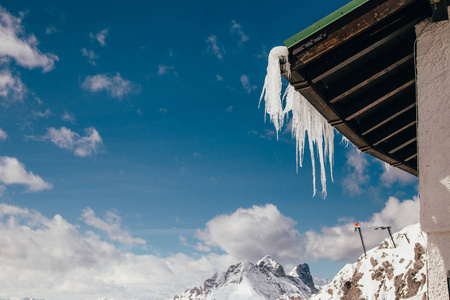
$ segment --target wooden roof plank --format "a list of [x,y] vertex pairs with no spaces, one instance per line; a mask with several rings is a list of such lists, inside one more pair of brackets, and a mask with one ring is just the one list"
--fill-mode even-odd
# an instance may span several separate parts
[[347,117],[344,119],[347,121],[351,120],[354,118],[371,109],[377,105],[388,99],[407,88],[415,83],[415,79],[411,79],[405,83],[385,94],[381,97],[374,101],[369,104],[363,106],[352,113]]
[[[360,76],[356,76],[360,80],[356,83],[351,82],[347,85],[352,86],[343,92],[335,96],[329,100],[330,103],[334,103],[340,100],[368,84],[373,81],[394,70],[400,66],[407,62],[413,58],[413,54],[411,53],[398,60],[390,64],[386,67],[383,66],[374,72],[377,72],[373,74],[368,74],[364,76],[364,74],[357,74]],[[367,69],[370,70],[370,68]]]
[[405,142],[393,149],[387,152],[390,154],[392,154],[409,145],[417,140],[417,137],[414,137]]
[[[298,54],[297,58],[304,64],[309,62],[332,50],[346,41],[358,35],[374,25],[400,10],[411,3],[415,2],[415,0],[389,0],[378,4],[372,9],[333,32],[330,32],[325,40],[316,45],[312,50],[303,52]],[[296,55],[300,48],[298,49],[294,49],[292,53]]]
[[379,139],[375,142],[372,144],[375,146],[379,145],[380,143],[385,141],[394,136],[398,134],[404,130],[416,124],[416,120],[410,122],[398,129],[395,129],[391,132],[383,137]]
[[[408,31],[413,31],[414,25],[424,18],[421,15],[420,17],[412,15],[405,17],[405,22],[396,22],[395,26],[389,27],[385,27],[386,34],[379,38],[377,40],[375,36],[367,41],[367,44],[362,41],[356,44],[355,46],[340,54],[338,58],[331,60],[333,63],[328,62],[321,66],[316,70],[311,70],[310,78],[313,83],[317,82],[321,80],[371,52],[383,45],[393,40],[402,34]],[[300,61],[296,61],[292,67],[292,70],[296,70],[302,67],[303,65]],[[381,34],[383,30],[376,33]]]
[[399,106],[401,109],[392,114],[389,115],[388,113],[382,113],[387,117],[384,117],[382,121],[376,118],[373,119],[378,120],[369,124],[371,125],[364,127],[365,129],[362,130],[362,135],[366,135],[376,129],[390,121],[401,115],[411,109],[415,107],[415,97],[413,96],[409,98],[414,99],[414,103],[411,104],[403,108],[404,107],[400,104]]

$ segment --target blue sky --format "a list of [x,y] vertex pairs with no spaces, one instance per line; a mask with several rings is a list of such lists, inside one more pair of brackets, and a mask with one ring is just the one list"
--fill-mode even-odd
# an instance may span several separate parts
[[[334,183],[328,178],[328,197],[312,196],[311,165],[307,148],[303,168],[295,172],[295,143],[286,129],[276,141],[273,125],[264,121],[264,108],[258,106],[270,49],[347,2],[341,1],[283,3],[272,1],[151,1],[1,1],[0,56],[0,153],[1,229],[11,233],[28,227],[31,239],[46,231],[51,245],[51,228],[59,232],[54,216],[59,215],[79,238],[87,243],[98,243],[123,255],[129,254],[161,264],[183,255],[182,261],[192,261],[192,274],[173,284],[175,270],[169,271],[167,288],[151,287],[144,291],[130,287],[116,278],[117,288],[116,298],[165,297],[206,279],[209,274],[241,259],[253,260],[265,250],[288,266],[304,261],[309,262],[314,276],[330,279],[346,262],[353,261],[359,254],[360,248],[328,254],[310,239],[332,243],[341,236],[347,244],[355,239],[349,233],[354,220],[366,221],[368,227],[383,221],[392,221],[397,228],[417,221],[417,199],[407,202],[418,194],[414,177],[396,170],[386,171],[379,161],[340,144],[341,135],[335,137]],[[41,290],[23,278],[22,282],[4,281],[0,297],[22,297],[70,298],[55,287]],[[87,287],[72,290],[71,298],[103,295],[103,284],[92,291]],[[20,255],[11,250],[11,257],[0,258],[9,262],[11,269],[21,270]],[[14,245],[28,243],[19,234],[4,242]],[[271,239],[271,234],[293,236],[291,241]],[[265,215],[273,226],[257,226]],[[76,281],[78,274],[67,272],[67,282]],[[410,213],[397,222],[395,214]],[[6,225],[16,217],[17,227]],[[280,232],[267,232],[280,224]],[[233,228],[232,224],[242,224],[242,230]],[[252,240],[251,236],[262,236],[261,240]],[[289,255],[280,253],[287,247]],[[372,244],[380,242],[377,235]],[[38,267],[29,272],[40,272]]]

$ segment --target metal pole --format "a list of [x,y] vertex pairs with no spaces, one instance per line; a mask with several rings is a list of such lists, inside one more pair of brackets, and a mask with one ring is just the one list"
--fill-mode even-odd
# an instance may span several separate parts
[[406,233],[402,234],[399,235],[403,235],[407,240],[408,244],[410,244],[410,242],[409,238],[408,238]]
[[362,244],[363,249],[364,251],[365,257],[367,257],[366,252],[366,250],[362,235],[361,230],[361,228],[360,227],[356,225],[355,230],[355,231],[358,230]]
[[394,241],[393,237],[391,233],[391,228],[389,225],[387,228],[392,241],[395,249],[396,247],[396,245]]

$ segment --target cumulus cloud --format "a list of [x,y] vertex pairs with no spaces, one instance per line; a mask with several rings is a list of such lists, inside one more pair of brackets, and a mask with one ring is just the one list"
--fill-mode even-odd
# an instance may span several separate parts
[[8,138],[8,135],[4,130],[0,129],[0,140],[4,140]]
[[368,163],[364,153],[357,151],[355,147],[353,147],[346,154],[347,159],[346,161],[347,175],[342,179],[342,183],[343,189],[351,195],[360,195],[363,190],[362,186],[366,185],[370,178],[366,171]]
[[117,241],[121,243],[128,244],[139,244],[143,245],[147,243],[142,238],[136,238],[132,237],[130,233],[126,231],[121,228],[121,217],[112,211],[107,211],[105,221],[97,217],[92,209],[88,207],[83,211],[82,218],[85,223],[86,224],[106,232],[111,240]]
[[268,204],[264,206],[254,206],[248,209],[240,208],[231,215],[221,215],[217,216],[208,222],[204,230],[198,230],[197,234],[199,239],[203,242],[205,246],[218,247],[222,249],[229,254],[241,260],[248,260],[255,261],[266,255],[270,255],[275,258],[281,260],[298,259],[301,253],[301,241],[299,232],[295,228],[296,222],[290,218],[281,214],[277,207],[272,204]]
[[[158,70],[157,75],[160,76],[168,74],[169,72],[174,70],[174,66],[170,65],[171,66],[160,64],[158,68]],[[172,72],[175,74],[176,74],[176,72]]]
[[237,261],[228,255],[211,254],[194,257],[179,253],[164,257],[147,254],[138,255],[120,250],[91,231],[81,231],[77,225],[69,223],[60,215],[48,218],[35,211],[0,203],[0,243],[2,247],[0,254],[0,262],[3,272],[0,273],[0,289],[6,297],[24,298],[34,295],[47,299],[167,299],[189,287],[200,284],[215,272],[224,269]]
[[94,35],[95,34],[91,33],[89,35],[92,40],[96,39],[103,48],[106,44],[106,38],[109,32],[108,33],[108,29],[105,29],[101,31]]
[[58,33],[62,32],[55,27],[56,26],[50,25],[45,29],[45,33],[48,35],[49,35],[53,34]]
[[[353,220],[344,220],[343,224],[332,227],[323,227],[320,232],[312,231],[306,232],[305,254],[309,259],[316,260],[322,258],[328,258],[332,260],[355,260],[362,252],[359,235],[355,233],[354,228]],[[418,199],[400,201],[396,198],[390,197],[381,212],[373,214],[370,220],[365,222],[358,222],[361,228],[364,236],[364,241],[367,249],[373,248],[387,237],[387,232],[383,231],[375,231],[374,228],[378,226],[391,226],[393,233],[409,225],[419,222],[419,203]]]
[[52,185],[44,180],[39,176],[30,171],[27,171],[24,164],[20,163],[17,158],[5,156],[1,156],[0,159],[0,182],[5,185],[17,184],[21,184],[26,186],[29,191],[34,192],[41,191],[47,189],[51,189]]
[[239,37],[239,44],[241,45],[245,42],[249,40],[249,37],[245,34],[244,33],[241,28],[241,25],[239,24],[234,20],[231,21],[230,32],[233,34]]
[[247,92],[249,94],[255,89],[258,87],[255,85],[251,85],[249,81],[249,79],[247,75],[241,75],[240,80],[243,87]]
[[224,76],[216,75],[216,79],[218,82],[223,81],[224,78],[222,77]]
[[61,116],[61,120],[66,122],[75,123],[75,119],[74,114],[68,113],[69,112],[64,112]]
[[215,56],[222,61],[225,51],[222,47],[218,46],[217,39],[218,38],[214,35],[210,36],[209,36],[206,41],[207,45],[206,53],[207,53],[211,54]]
[[23,99],[27,91],[26,87],[21,80],[17,75],[13,75],[9,70],[5,69],[0,72],[0,98],[2,98],[4,103],[7,104],[14,102],[19,101]]
[[86,48],[82,48],[81,51],[83,56],[87,57],[88,59],[87,61],[94,66],[96,65],[96,61],[95,61],[98,57],[94,52],[93,50],[88,51]]
[[384,170],[380,177],[380,179],[385,186],[390,187],[394,184],[398,183],[402,185],[408,184],[412,184],[417,183],[417,178],[414,176],[406,172],[394,167],[388,167],[390,168],[383,167]]
[[9,60],[10,59],[14,59],[17,65],[30,69],[37,68],[42,68],[44,72],[49,71],[54,68],[55,61],[59,60],[57,56],[49,53],[43,53],[37,48],[38,42],[34,35],[25,35],[22,22],[24,16],[23,12],[19,17],[12,16],[8,11],[1,7],[0,8],[0,58]]
[[97,92],[105,91],[111,96],[117,98],[122,98],[128,95],[140,92],[140,87],[139,85],[128,80],[122,78],[118,72],[114,77],[108,74],[99,74],[92,76],[87,76],[81,86],[84,89],[94,93]]
[[33,116],[35,119],[42,118],[47,118],[51,116],[52,114],[50,110],[51,109],[47,109],[43,112],[37,111],[33,112]]
[[65,127],[58,129],[52,127],[48,129],[46,135],[42,138],[45,140],[49,140],[60,148],[65,149],[72,151],[76,156],[83,157],[89,156],[98,152],[99,147],[103,144],[101,137],[95,128],[91,127],[85,129],[85,136],[80,136],[80,135]]

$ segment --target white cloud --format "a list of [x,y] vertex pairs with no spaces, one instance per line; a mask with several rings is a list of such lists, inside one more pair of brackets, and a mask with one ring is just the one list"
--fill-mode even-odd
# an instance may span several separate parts
[[67,122],[74,123],[75,121],[75,119],[74,114],[71,114],[67,112],[64,112],[61,116],[61,120]]
[[0,140],[4,140],[8,138],[8,135],[4,130],[0,129]]
[[174,70],[174,66],[171,65],[169,66],[161,64],[160,64],[158,68],[158,70],[157,75],[160,76],[164,75],[169,73],[169,71]]
[[223,81],[223,76],[217,75],[216,74],[216,79],[218,82]]
[[106,38],[109,32],[108,33],[108,29],[105,29],[101,31],[94,35],[95,34],[91,33],[89,35],[91,39],[94,39],[98,41],[103,48],[106,44]]
[[159,110],[159,112],[166,113],[168,112],[168,109],[166,108],[160,107]]
[[254,206],[248,209],[239,208],[237,211],[230,215],[221,215],[217,216],[208,222],[204,230],[198,230],[198,238],[203,241],[205,246],[219,247],[231,255],[241,260],[248,260],[255,261],[266,255],[270,255],[279,260],[296,259],[301,255],[301,241],[299,233],[294,227],[296,222],[280,213],[276,206],[272,204],[268,204],[264,206]]
[[249,95],[252,91],[253,90],[257,88],[257,86],[255,85],[251,85],[249,81],[249,79],[247,75],[241,75],[240,80],[244,89],[246,90]]
[[211,254],[194,257],[179,253],[164,257],[148,254],[138,255],[120,250],[91,231],[81,231],[79,227],[66,221],[62,216],[56,215],[52,218],[47,218],[38,212],[0,203],[0,243],[2,247],[0,254],[0,262],[3,272],[0,273],[0,289],[6,297],[24,298],[34,295],[47,299],[168,299],[190,287],[201,284],[216,271],[223,270],[237,261],[228,255]]
[[409,184],[417,183],[417,178],[414,176],[410,174],[395,167],[387,168],[383,167],[383,172],[381,176],[380,175],[380,179],[385,186],[390,187],[395,183],[398,183],[402,185]]
[[117,98],[122,98],[127,95],[137,93],[141,90],[139,85],[128,80],[122,78],[118,72],[114,77],[108,74],[99,74],[92,76],[87,76],[81,86],[82,88],[91,92],[98,92],[105,91],[111,96]]
[[[352,223],[323,228],[321,232],[307,231],[306,242],[294,228],[296,222],[281,214],[273,204],[245,209],[241,208],[229,215],[217,216],[207,223],[205,229],[197,231],[201,241],[191,246],[184,236],[179,236],[180,242],[187,247],[208,253],[211,247],[219,247],[227,253],[222,255],[212,253],[194,256],[178,253],[164,257],[148,254],[139,255],[124,251],[89,230],[82,231],[82,227],[69,223],[60,215],[48,218],[35,211],[0,203],[0,243],[2,247],[0,262],[4,271],[0,273],[0,289],[5,296],[22,298],[38,294],[40,298],[67,299],[167,299],[189,287],[200,284],[215,272],[227,270],[228,266],[244,259],[256,260],[267,254],[273,255],[276,259],[285,259],[297,262],[303,255],[301,248],[306,246],[307,256],[312,259],[327,258],[338,260],[348,259],[353,260],[362,253],[360,241]],[[418,221],[418,199],[401,201],[391,196],[382,211],[374,214],[368,222],[360,222],[368,249],[387,238],[387,232],[373,230],[373,226],[392,225],[393,232]],[[97,217],[92,209],[86,207],[81,218],[86,224],[107,232],[110,239],[128,243],[138,242],[120,227],[120,216],[110,211],[104,220]]]
[[207,45],[206,53],[209,53],[216,56],[216,57],[222,61],[225,50],[221,47],[218,46],[217,41],[217,37],[214,35],[212,35],[207,38],[206,42],[208,46]]
[[[358,256],[362,254],[362,248],[359,236],[355,231],[353,222],[346,220],[344,224],[331,227],[323,227],[320,232],[312,231],[306,232],[306,257],[315,260],[322,258],[328,258],[332,260],[355,260]],[[369,221],[363,222],[358,222],[362,230],[364,240],[367,250],[381,243],[387,237],[387,232],[383,231],[375,231],[373,227],[382,226],[391,226],[393,233],[409,225],[419,222],[419,203],[418,199],[400,201],[394,197],[390,197],[383,208],[380,213],[374,213]]]
[[347,159],[346,164],[347,170],[347,174],[342,180],[342,185],[345,191],[352,195],[360,195],[363,190],[362,186],[364,186],[368,182],[370,178],[366,171],[367,166],[368,162],[363,153],[357,151],[355,147],[351,147],[351,148],[346,154]]
[[0,72],[0,98],[3,98],[5,103],[10,103],[22,100],[26,94],[27,90],[25,86],[19,77],[14,75],[9,71],[9,70],[5,69]]
[[226,108],[226,111],[231,112],[232,112],[233,108],[233,106],[230,106]]
[[22,14],[18,17],[11,15],[8,11],[1,7],[0,8],[0,58],[5,59],[13,58],[17,64],[28,69],[37,68],[42,68],[44,72],[49,71],[54,68],[55,61],[59,60],[57,56],[49,53],[43,53],[37,48],[38,42],[35,36],[33,35],[26,36],[22,25],[22,21],[24,14]]
[[46,28],[45,32],[48,36],[49,35],[56,33],[58,33],[62,32],[55,27],[56,26],[50,25]]
[[50,109],[47,108],[44,112],[37,111],[33,112],[33,117],[37,119],[38,118],[47,118],[51,116],[52,114],[50,110]]
[[239,38],[239,44],[241,45],[245,42],[249,40],[249,36],[245,35],[241,28],[241,25],[239,24],[234,20],[231,21],[230,32],[233,34],[237,35]]
[[86,48],[82,48],[81,51],[83,56],[87,57],[88,59],[87,61],[91,64],[95,66],[96,64],[95,60],[99,57],[93,52],[95,51],[91,50],[89,52]]
[[115,213],[111,211],[107,211],[105,221],[97,217],[92,209],[88,207],[83,211],[82,218],[84,222],[88,225],[96,228],[106,232],[111,240],[117,241],[121,243],[128,244],[138,244],[145,245],[146,241],[140,238],[133,238],[129,232],[125,231],[121,228],[121,217]]
[[41,191],[47,189],[51,189],[52,185],[44,180],[39,176],[34,174],[31,171],[27,172],[24,164],[20,163],[17,158],[5,156],[1,156],[0,159],[0,182],[6,185],[17,184],[21,184],[27,186],[28,190],[34,192]]
[[44,140],[49,140],[60,148],[69,150],[73,151],[76,156],[83,157],[89,156],[98,152],[99,147],[103,144],[101,137],[94,127],[90,127],[85,129],[86,136],[81,136],[78,134],[65,127],[58,129],[52,127],[47,130],[45,137],[44,135]]
[[266,49],[266,46],[263,46],[262,52],[260,54],[256,55],[256,58],[261,59],[267,59],[269,55],[269,54]]

